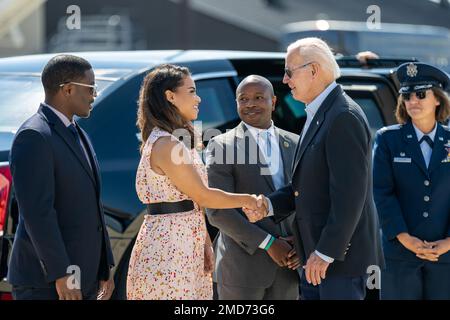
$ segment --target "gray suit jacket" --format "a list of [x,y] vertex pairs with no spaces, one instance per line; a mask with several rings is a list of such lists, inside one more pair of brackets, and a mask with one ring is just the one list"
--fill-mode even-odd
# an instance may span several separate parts
[[[267,288],[272,284],[278,267],[264,250],[258,248],[269,232],[274,236],[282,236],[291,235],[291,225],[293,217],[278,224],[274,222],[272,218],[266,218],[254,224],[249,222],[240,209],[206,209],[209,222],[220,230],[218,237],[214,240],[216,259],[214,281],[231,286],[255,288]],[[215,137],[209,143],[207,151],[207,165],[209,186],[229,192],[259,194],[267,195],[275,191],[271,175],[261,175],[261,170],[266,166],[255,157],[257,144],[242,121],[238,126],[224,134]],[[284,167],[285,183],[290,181],[290,170],[299,136],[275,127],[276,134],[279,138],[280,151]],[[293,271],[293,285],[297,285],[295,281],[297,273]],[[248,152],[253,147],[253,151]]]

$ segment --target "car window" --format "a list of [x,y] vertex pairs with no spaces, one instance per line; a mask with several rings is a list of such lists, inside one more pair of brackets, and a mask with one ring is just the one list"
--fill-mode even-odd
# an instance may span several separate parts
[[236,119],[238,116],[234,94],[230,82],[226,77],[222,79],[216,79],[200,80],[196,81],[197,93],[202,100],[200,106],[200,110],[198,120],[202,121],[203,130],[211,128],[219,127]]
[[274,87],[275,93],[277,97],[277,102],[275,110],[273,114],[273,118],[275,125],[285,130],[299,134],[306,120],[305,104],[294,99],[291,94],[288,86],[281,83],[275,83]]
[[0,132],[15,132],[23,122],[35,113],[39,106],[39,103],[44,100],[44,94],[41,82],[39,77],[25,76],[0,76]]
[[369,123],[370,128],[372,135],[373,138],[377,130],[384,126],[383,120],[379,109],[377,106],[376,102],[372,99],[368,98],[356,98],[354,99],[363,110],[365,113]]
[[377,32],[363,31],[358,33],[358,37],[359,49],[373,51],[382,56],[403,58],[405,55],[417,58],[419,60],[436,65],[450,72],[450,34],[441,35],[439,34],[432,35],[424,34],[385,32]]
[[[0,75],[0,132],[15,132],[23,122],[33,115],[38,109],[40,103],[44,101],[45,96],[40,77],[36,76]],[[108,81],[97,81],[98,89],[100,93],[110,82]]]
[[[299,134],[306,120],[305,104],[295,100],[292,96],[288,87],[280,82],[271,80],[274,85],[275,94],[277,95],[277,106],[273,115],[273,118],[276,125],[286,130]],[[376,131],[385,125],[383,119],[381,112],[377,103],[373,98],[370,98],[368,93],[362,97],[359,95],[355,96],[352,92],[347,92],[362,108],[367,117],[372,135],[376,134]]]

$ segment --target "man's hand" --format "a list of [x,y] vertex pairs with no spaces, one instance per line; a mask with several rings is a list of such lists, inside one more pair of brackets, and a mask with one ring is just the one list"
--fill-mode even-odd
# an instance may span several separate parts
[[267,251],[267,252],[274,262],[278,264],[278,266],[283,267],[287,266],[289,259],[289,253],[291,252],[292,248],[290,244],[285,240],[279,238],[274,240],[274,241],[270,247]]
[[112,276],[110,276],[109,280],[103,281],[105,280],[100,280],[99,285],[99,290],[97,296],[97,300],[109,300],[111,297],[115,287],[114,280]]
[[287,267],[292,270],[295,270],[299,268],[300,266],[300,260],[296,253],[294,246],[294,238],[293,236],[290,236],[286,237],[280,237],[281,240],[285,240],[286,241],[290,244],[292,248],[290,252],[288,254],[288,258]]
[[215,259],[213,249],[210,243],[205,243],[204,250],[204,272],[207,274],[209,274],[213,272],[214,271],[215,263]]
[[367,64],[367,60],[370,59],[379,59],[379,57],[376,53],[369,51],[362,51],[364,52],[359,52],[356,56],[356,57],[362,65],[363,64]]
[[268,203],[266,197],[263,195],[258,195],[260,196],[253,195],[255,201],[253,205],[248,207],[243,207],[242,209],[247,216],[250,222],[254,223],[266,217],[268,213]]
[[295,270],[299,268],[300,266],[300,259],[297,255],[294,247],[289,253],[288,256],[289,261],[288,259],[287,267],[292,270]]
[[329,263],[323,260],[313,252],[310,256],[305,266],[304,267],[306,279],[309,284],[311,284],[311,283],[315,286],[320,284],[322,279],[325,279],[326,275],[326,272],[329,265]]
[[69,277],[71,277],[71,275],[67,275],[67,276],[57,279],[55,283],[57,294],[58,292],[59,300],[82,300],[82,296],[81,289],[69,289],[68,286]]

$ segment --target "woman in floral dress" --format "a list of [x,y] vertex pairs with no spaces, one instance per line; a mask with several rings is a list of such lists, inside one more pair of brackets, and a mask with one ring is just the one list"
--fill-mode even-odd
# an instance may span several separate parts
[[[236,208],[243,207],[255,209],[263,203],[261,199],[253,195],[228,193],[220,190],[208,187],[206,171],[196,149],[192,147],[196,139],[191,121],[196,120],[199,110],[200,98],[196,93],[196,87],[187,68],[166,64],[156,68],[145,77],[140,93],[137,123],[142,135],[141,157],[136,178],[136,188],[139,199],[147,206],[147,211],[131,255],[127,281],[127,298],[132,300],[175,299],[212,299],[212,281],[211,276],[214,266],[214,257],[210,238],[206,228],[204,214],[202,208]],[[181,135],[183,139],[177,137]]]

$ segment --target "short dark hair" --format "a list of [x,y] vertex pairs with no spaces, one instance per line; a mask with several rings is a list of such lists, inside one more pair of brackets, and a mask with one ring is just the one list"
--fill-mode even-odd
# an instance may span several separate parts
[[61,54],[50,59],[44,68],[41,76],[41,80],[46,94],[53,95],[58,91],[60,84],[79,80],[83,78],[86,71],[92,69],[91,64],[85,59],[73,55]]

